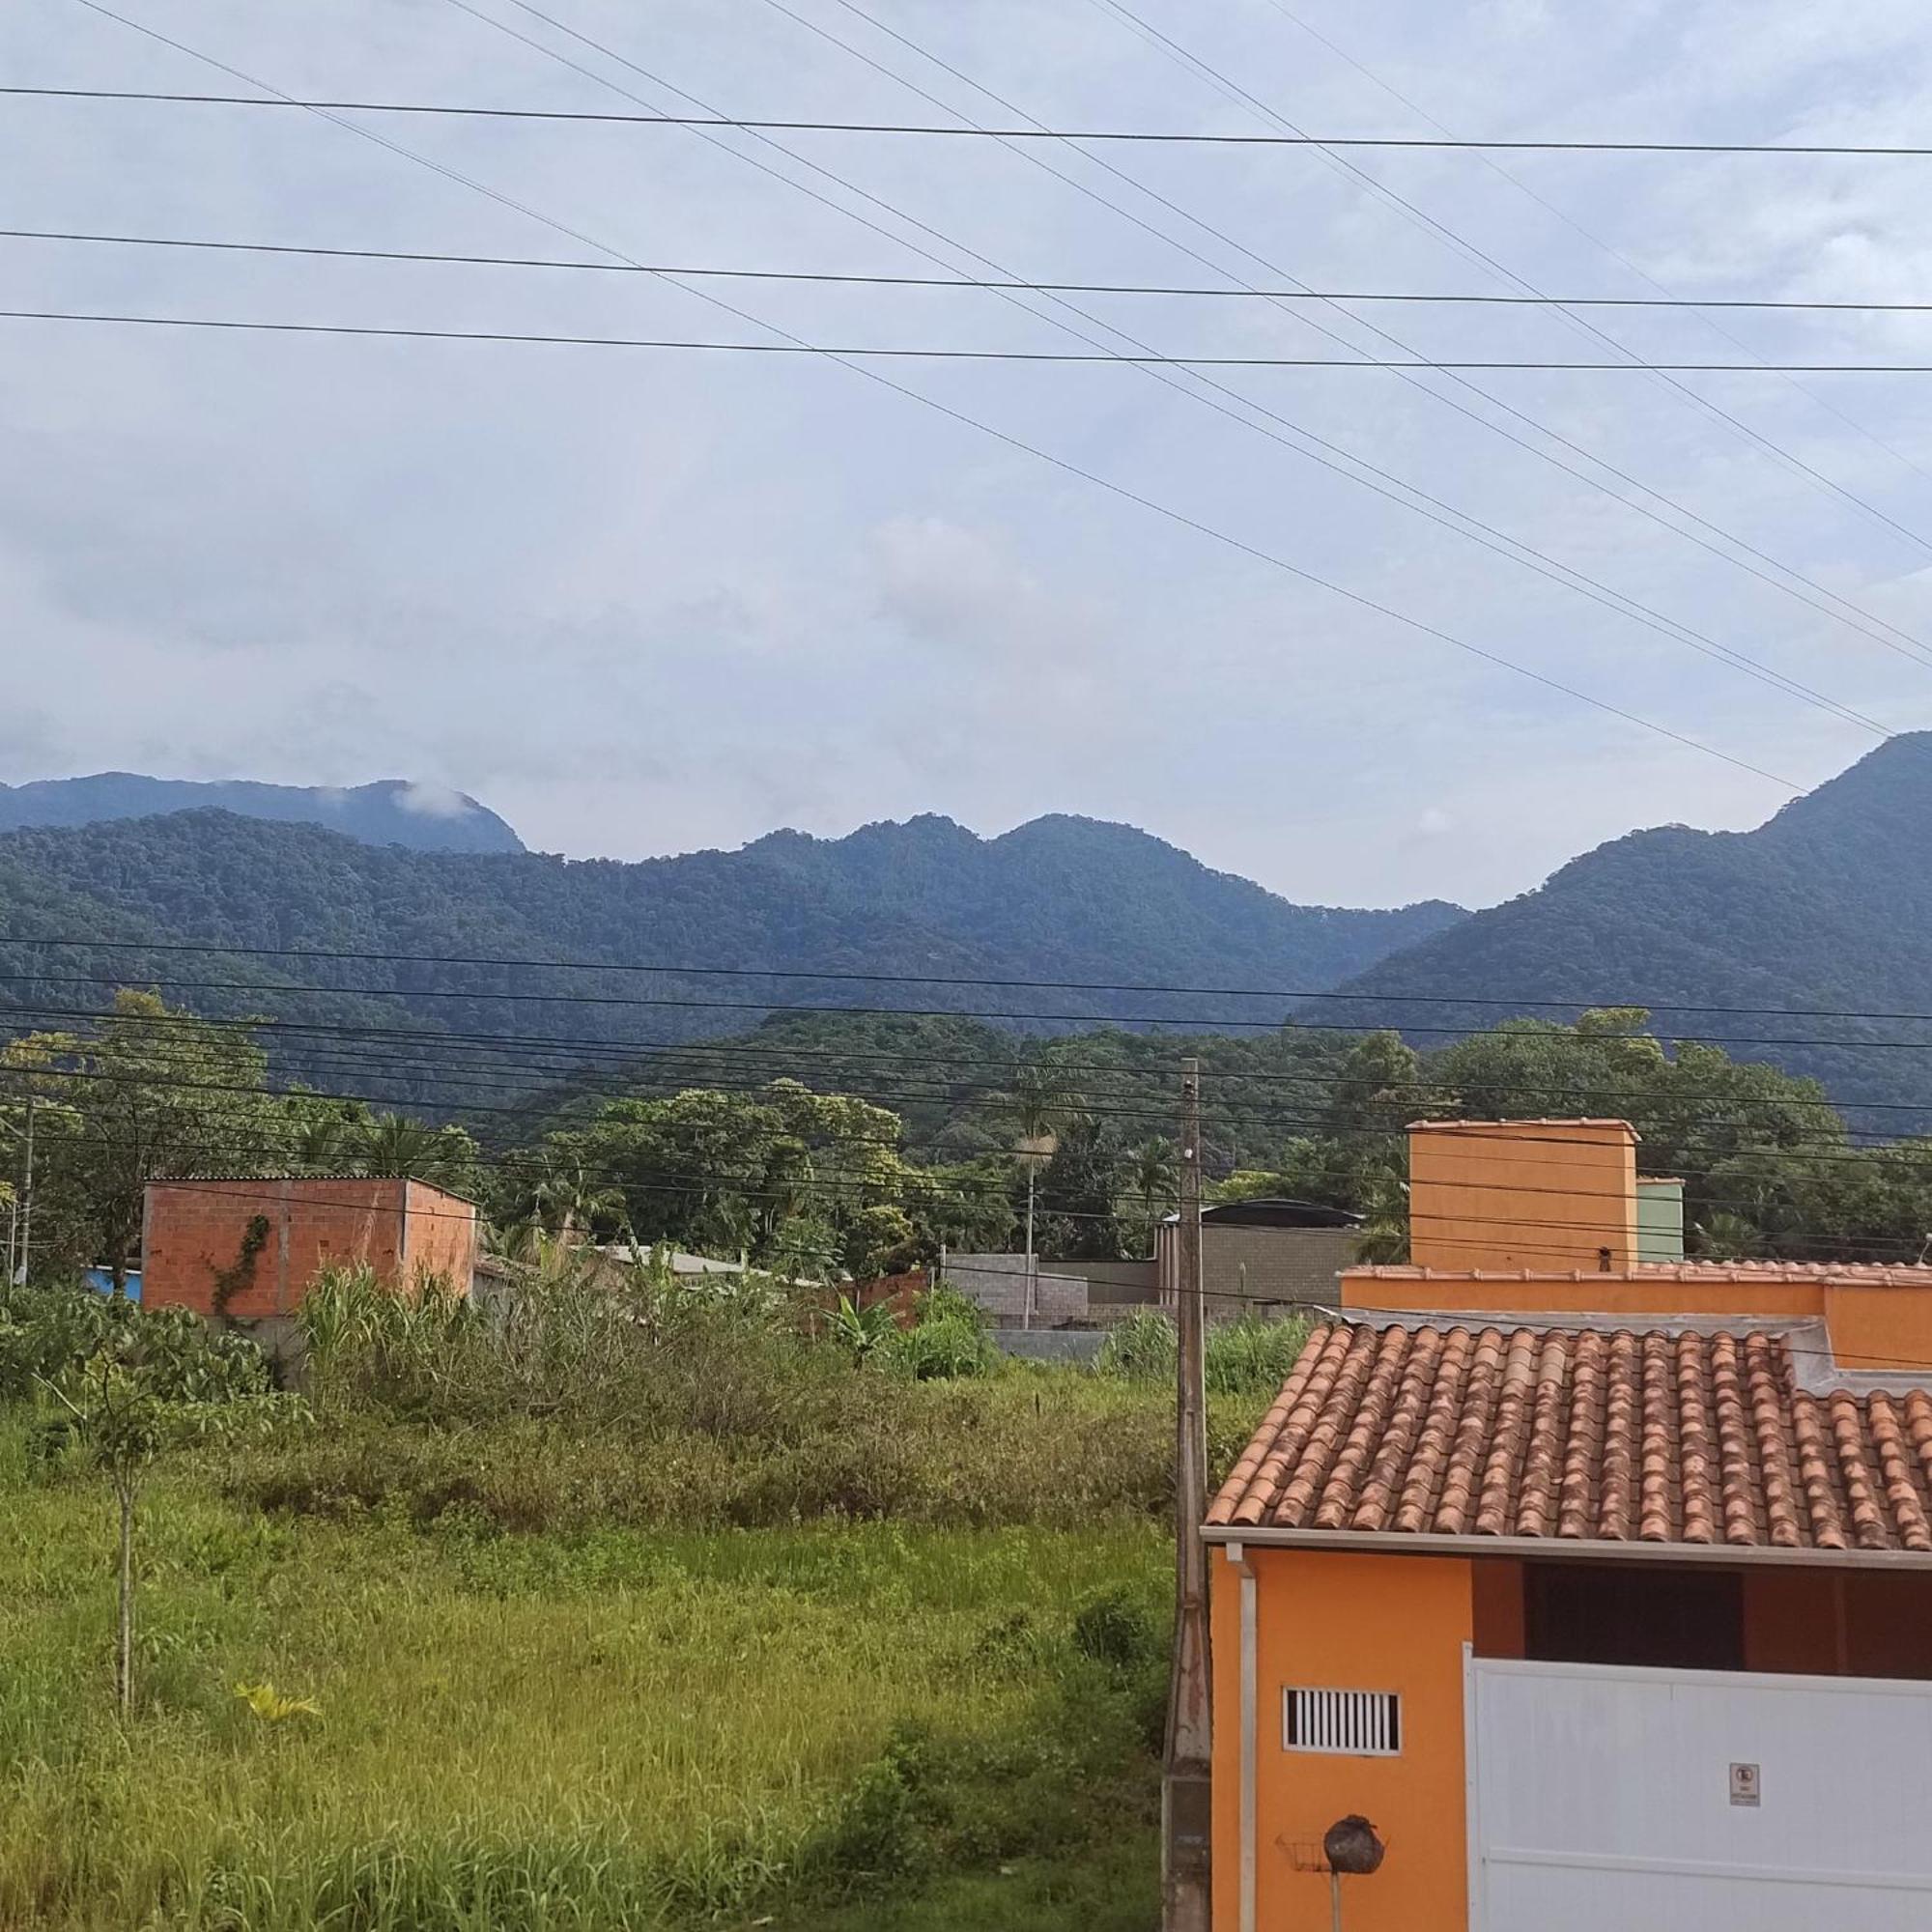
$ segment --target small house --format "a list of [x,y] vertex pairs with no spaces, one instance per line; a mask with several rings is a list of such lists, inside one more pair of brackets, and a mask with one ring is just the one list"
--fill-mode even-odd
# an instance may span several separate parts
[[462,1294],[469,1292],[477,1244],[477,1211],[473,1202],[412,1178],[234,1175],[149,1182],[144,1201],[142,1297],[147,1308],[178,1307],[263,1323],[270,1338],[292,1318],[316,1275],[330,1265],[368,1265],[381,1280],[402,1289],[426,1276],[441,1277]]
[[[1624,1122],[1434,1122],[1411,1130],[1411,1265],[1349,1268],[1276,1402],[1208,1511],[1213,1647],[1213,1914],[1216,1932],[1327,1925],[1337,1904],[1350,1932],[1806,1932],[1840,1923],[1879,1932],[1932,1926],[1932,1842],[1922,1826],[1923,1767],[1932,1762],[1932,1268],[1644,1261],[1634,1134]],[[1365,1818],[1385,1850],[1375,1871],[1339,1874],[1325,1845],[1332,1826]]]

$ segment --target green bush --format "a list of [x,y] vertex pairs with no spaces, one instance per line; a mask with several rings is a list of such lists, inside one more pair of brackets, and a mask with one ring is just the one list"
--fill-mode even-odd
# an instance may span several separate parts
[[1151,1308],[1136,1311],[1111,1327],[1097,1358],[1097,1372],[1135,1381],[1174,1380],[1177,1364],[1177,1340],[1174,1322],[1168,1316]]
[[979,1307],[954,1292],[940,1287],[921,1298],[913,1326],[897,1335],[888,1348],[888,1362],[920,1380],[952,1379],[995,1374],[1002,1363]]
[[1206,1386],[1210,1393],[1272,1398],[1286,1380],[1309,1333],[1308,1320],[1300,1315],[1278,1320],[1251,1314],[1208,1327],[1205,1365]]
[[185,1309],[146,1310],[123,1297],[110,1297],[77,1285],[0,1287],[0,1403],[29,1401],[108,1348],[142,1364],[149,1395],[163,1402],[194,1402],[213,1394],[265,1393],[270,1385],[266,1360],[254,1343],[234,1330],[213,1326]]
[[[1227,1322],[1211,1322],[1208,1327],[1205,1351],[1205,1379],[1208,1392],[1240,1397],[1272,1397],[1289,1374],[1308,1334],[1308,1321],[1299,1315],[1276,1321],[1257,1314],[1246,1314]],[[1097,1361],[1098,1372],[1135,1381],[1173,1381],[1177,1366],[1177,1339],[1173,1321],[1166,1314],[1150,1309],[1137,1312],[1111,1329]]]
[[1161,1658],[1165,1652],[1165,1636],[1155,1613],[1144,1593],[1122,1584],[1089,1597],[1076,1613],[1072,1625],[1073,1641],[1081,1654],[1115,1670],[1130,1670]]

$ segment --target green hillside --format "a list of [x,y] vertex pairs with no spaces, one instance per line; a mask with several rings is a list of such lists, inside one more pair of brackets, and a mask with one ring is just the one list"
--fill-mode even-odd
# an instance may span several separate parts
[[1373,966],[1344,988],[1376,999],[1311,1005],[1310,1015],[1406,1027],[1424,1043],[1519,1012],[1562,1019],[1588,1006],[1638,1004],[1654,1010],[1659,1028],[1726,1042],[1736,1056],[1767,1059],[1818,1078],[1864,1124],[1897,1130],[1932,1120],[1932,1025],[1852,1015],[1932,1014],[1932,733],[1898,736],[1752,832],[1712,834],[1676,826],[1634,833],[1569,863],[1538,890],[1481,913]]
[[[114,982],[159,986],[173,1002],[215,1015],[266,1014],[289,1026],[276,1064],[310,1068],[318,1084],[342,1085],[343,1048],[295,1026],[387,1028],[400,1037],[383,1068],[383,1096],[460,1100],[465,1089],[423,1063],[423,1031],[547,1043],[539,1074],[564,1077],[574,1057],[601,1064],[613,1048],[680,1043],[745,1032],[772,1006],[931,1008],[1050,1034],[1117,1015],[1197,1023],[1280,1019],[1291,1000],[932,983],[949,978],[1319,989],[1463,916],[1439,902],[1388,912],[1297,907],[1133,829],[1073,818],[1045,818],[987,840],[939,817],[872,826],[838,841],[780,832],[742,849],[631,864],[516,854],[428,853],[364,844],[313,827],[192,812],[0,836],[0,950],[6,998],[25,1022],[99,1006]],[[932,977],[925,984],[634,970],[668,965]],[[223,947],[398,956],[265,958]],[[164,951],[189,941],[209,952]]]

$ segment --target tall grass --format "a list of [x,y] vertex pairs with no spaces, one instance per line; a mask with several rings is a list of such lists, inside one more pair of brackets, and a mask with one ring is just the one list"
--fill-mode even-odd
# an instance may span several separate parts
[[[1122,1932],[1151,1922],[1172,1451],[1171,1396],[1162,1382],[987,1361],[970,1325],[934,1336],[926,1379],[918,1359],[861,1366],[769,1305],[549,1281],[499,1318],[436,1293],[397,1301],[348,1275],[324,1282],[307,1312],[308,1379],[320,1425],[298,1439],[174,1460],[157,1478],[144,1516],[142,1702],[125,1730],[111,1717],[111,1505],[97,1479],[72,1470],[28,1481],[24,1410],[0,1419],[0,1932],[554,1932],[768,1921],[821,1932],[875,1927]],[[1233,1457],[1273,1386],[1253,1393],[1285,1334],[1258,1335],[1208,1407],[1215,1456]],[[235,1687],[264,1685],[319,1706],[319,1719],[268,1723]]]
[[[146,1702],[125,1734],[108,1715],[105,1498],[85,1483],[22,1489],[17,1464],[0,1466],[0,1506],[20,1531],[0,1546],[0,1925],[386,1932],[533,1932],[685,1922],[775,1900],[829,1904],[999,1860],[1068,1856],[1149,1815],[1148,1684],[1082,1649],[1073,1630],[1082,1603],[1119,1587],[1158,1592],[1163,1544],[1150,1525],[1065,1531],[933,1532],[885,1525],[654,1535],[611,1528],[565,1538],[501,1536],[478,1516],[450,1513],[426,1536],[381,1510],[358,1523],[275,1522],[239,1511],[185,1473],[163,1481],[151,1513]],[[320,1704],[320,1722],[264,1724],[232,1689],[264,1680]]]
[[[1205,1379],[1208,1394],[1250,1399],[1271,1399],[1287,1378],[1309,1333],[1310,1321],[1300,1315],[1276,1320],[1256,1314],[1245,1314],[1227,1321],[1208,1324],[1205,1350]],[[1177,1345],[1173,1319],[1157,1310],[1143,1310],[1118,1323],[1109,1333],[1097,1363],[1101,1374],[1144,1384],[1172,1382],[1176,1370]]]

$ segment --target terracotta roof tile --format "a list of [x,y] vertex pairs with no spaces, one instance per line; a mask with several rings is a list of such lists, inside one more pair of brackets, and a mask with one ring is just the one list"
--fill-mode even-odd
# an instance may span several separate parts
[[1314,1330],[1280,1395],[1209,1509],[1210,1525],[1585,1541],[1932,1553],[1932,1391],[1811,1393],[1799,1385],[1787,1339],[1768,1330],[1712,1332],[1456,1324],[1336,1324]]

